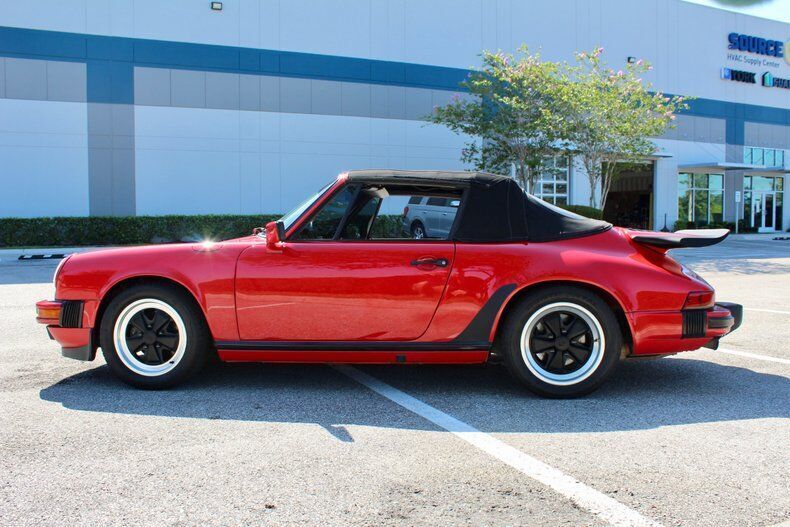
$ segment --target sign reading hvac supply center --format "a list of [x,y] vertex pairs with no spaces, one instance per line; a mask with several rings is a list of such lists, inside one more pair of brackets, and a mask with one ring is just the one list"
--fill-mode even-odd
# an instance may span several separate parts
[[[787,53],[787,43],[777,40],[767,39],[755,36],[736,33],[732,32],[727,37],[728,46],[727,61],[736,63],[737,67],[722,67],[720,75],[722,80],[752,84],[760,83],[763,87],[790,89],[790,79],[777,76],[783,66],[782,62],[790,63],[790,57]],[[743,67],[771,68],[774,70],[761,73],[740,69]]]

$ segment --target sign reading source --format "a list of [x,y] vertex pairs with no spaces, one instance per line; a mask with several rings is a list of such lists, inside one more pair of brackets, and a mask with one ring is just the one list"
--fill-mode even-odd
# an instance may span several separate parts
[[766,39],[759,37],[732,32],[728,35],[729,49],[780,58],[784,57],[784,43],[780,41]]

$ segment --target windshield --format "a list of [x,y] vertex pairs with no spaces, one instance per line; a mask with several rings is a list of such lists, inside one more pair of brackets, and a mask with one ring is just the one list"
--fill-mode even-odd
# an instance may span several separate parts
[[288,230],[299,217],[330,187],[334,184],[334,181],[328,184],[316,193],[308,198],[291,211],[286,214],[280,219],[284,224],[285,230]]

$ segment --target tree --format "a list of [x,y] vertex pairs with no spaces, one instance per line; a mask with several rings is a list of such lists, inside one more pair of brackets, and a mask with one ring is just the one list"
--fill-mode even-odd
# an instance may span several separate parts
[[532,189],[547,158],[563,149],[563,138],[566,133],[565,118],[571,103],[567,64],[541,61],[539,55],[530,54],[523,45],[515,56],[501,52],[493,53],[485,51],[482,56],[482,68],[471,73],[461,86],[470,92],[468,97],[456,97],[445,106],[435,108],[428,121],[446,126],[457,133],[471,136],[462,153],[462,161],[472,164],[476,169],[500,173],[509,173],[511,165],[515,165],[517,179],[522,187]]
[[[649,83],[644,82],[641,75],[653,68],[647,63],[640,60],[626,65],[624,69],[615,72],[602,61],[603,47],[589,53],[583,52],[576,54],[577,65],[573,69],[572,101],[573,109],[569,118],[569,144],[573,154],[577,155],[586,171],[591,187],[590,206],[603,210],[611,187],[618,175],[618,163],[632,163],[655,153],[656,147],[650,138],[662,136],[674,119],[677,111],[688,108],[684,98],[678,96],[668,97],[659,92],[651,92]],[[600,188],[600,197],[595,191]]]

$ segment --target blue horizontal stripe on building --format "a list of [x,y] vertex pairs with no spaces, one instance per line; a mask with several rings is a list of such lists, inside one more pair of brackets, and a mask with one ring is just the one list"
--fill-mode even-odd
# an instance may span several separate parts
[[[467,77],[469,70],[457,68],[296,52],[94,35],[8,27],[0,27],[0,56],[85,62],[87,66],[87,97],[89,102],[134,104],[133,66],[142,66],[306,78],[447,90],[459,90],[459,83]],[[684,114],[727,119],[727,144],[743,144],[743,125],[746,121],[790,126],[790,110],[710,99],[698,98],[689,102],[690,107]]]

